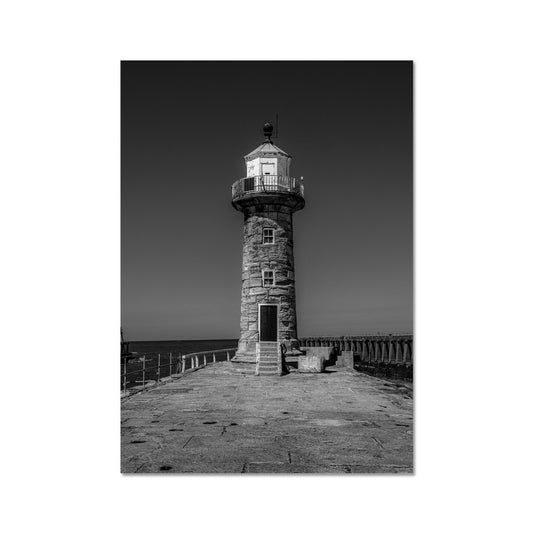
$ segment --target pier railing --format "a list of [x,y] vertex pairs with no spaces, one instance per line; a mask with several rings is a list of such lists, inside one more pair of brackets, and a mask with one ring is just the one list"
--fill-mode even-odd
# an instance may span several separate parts
[[[354,351],[354,368],[361,371],[393,377],[412,378],[413,372],[413,335],[367,335],[362,336],[326,337],[322,336],[300,338],[300,346],[305,347],[333,347],[335,355],[339,355],[344,351]],[[166,382],[173,378],[217,362],[230,361],[235,354],[237,347],[182,354],[144,353],[135,358],[121,357],[121,391],[125,396],[128,390],[137,392]]]
[[[145,353],[132,359],[123,357],[121,361],[121,393],[126,394],[128,389],[134,389],[138,391],[166,382],[173,378],[217,362],[229,361],[235,354],[237,347],[231,348],[197,352],[182,355],[178,354]],[[156,360],[158,364],[146,364]]]
[[362,336],[325,337],[314,337],[300,338],[300,346],[333,347],[335,354],[340,355],[342,351],[354,351],[354,368],[360,370],[392,377],[412,378],[414,361],[413,356],[413,335],[364,335]]

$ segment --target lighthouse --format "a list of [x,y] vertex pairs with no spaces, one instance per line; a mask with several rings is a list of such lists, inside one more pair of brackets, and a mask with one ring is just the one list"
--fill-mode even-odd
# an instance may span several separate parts
[[271,142],[273,128],[272,124],[266,123],[263,127],[265,138],[262,144],[244,157],[247,176],[238,180],[232,185],[232,205],[244,214],[240,333],[238,348],[233,363],[243,363],[242,367],[252,365],[256,374],[275,374],[280,375],[283,371],[281,347],[297,340],[295,277],[293,243],[293,214],[304,207],[303,178],[297,179],[290,176],[291,156]]

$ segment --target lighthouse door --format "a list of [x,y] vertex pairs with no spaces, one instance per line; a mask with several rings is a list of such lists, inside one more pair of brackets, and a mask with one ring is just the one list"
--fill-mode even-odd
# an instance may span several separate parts
[[269,163],[261,163],[261,173],[264,175],[271,175],[275,174],[275,164],[271,162],[267,162]]
[[261,163],[261,170],[260,183],[262,188],[267,191],[270,190],[275,190],[276,181],[277,177],[275,175],[275,164],[270,162],[268,163]]
[[259,321],[259,339],[261,342],[266,341],[274,342],[278,340],[278,306],[276,305],[261,304],[259,307],[260,320]]

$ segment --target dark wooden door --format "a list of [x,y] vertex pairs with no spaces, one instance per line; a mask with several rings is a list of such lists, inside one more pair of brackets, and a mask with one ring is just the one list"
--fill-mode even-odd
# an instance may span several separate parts
[[278,341],[278,319],[277,312],[278,310],[277,305],[262,305],[259,307],[260,313],[260,341]]

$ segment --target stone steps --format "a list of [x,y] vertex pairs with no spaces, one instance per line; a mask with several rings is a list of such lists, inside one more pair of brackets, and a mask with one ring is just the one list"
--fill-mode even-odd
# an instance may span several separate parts
[[260,342],[258,345],[258,362],[256,366],[256,375],[281,375],[282,372],[279,354],[278,352],[279,346],[277,342]]

